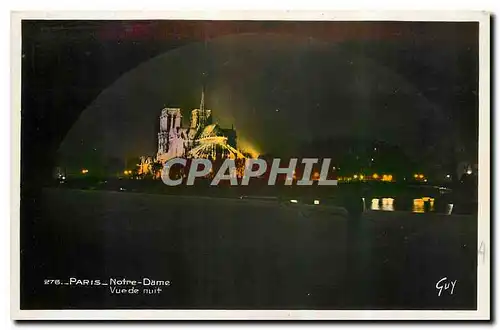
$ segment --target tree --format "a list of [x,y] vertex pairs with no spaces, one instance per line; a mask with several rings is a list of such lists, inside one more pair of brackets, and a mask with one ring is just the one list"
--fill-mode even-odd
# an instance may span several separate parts
[[152,173],[153,177],[153,179],[156,179],[161,178],[161,172],[163,168],[163,164],[159,161],[156,161],[152,163],[151,168]]

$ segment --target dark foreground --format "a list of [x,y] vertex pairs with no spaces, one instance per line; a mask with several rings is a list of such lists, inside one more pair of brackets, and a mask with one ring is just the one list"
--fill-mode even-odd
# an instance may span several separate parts
[[[475,216],[449,216],[434,214],[413,214],[406,212],[365,212],[359,226],[354,226],[334,208],[267,201],[171,196],[122,192],[46,189],[38,200],[28,200],[30,211],[22,213],[21,294],[21,309],[92,309],[133,308],[156,309],[162,308],[259,309],[476,309],[477,220]],[[140,280],[145,277],[171,281],[171,285],[158,294],[117,295],[110,293],[110,286],[66,286],[44,285],[44,279],[67,279],[71,277],[108,282],[110,277]],[[453,294],[448,291],[437,296],[436,282],[444,277],[457,281]]]

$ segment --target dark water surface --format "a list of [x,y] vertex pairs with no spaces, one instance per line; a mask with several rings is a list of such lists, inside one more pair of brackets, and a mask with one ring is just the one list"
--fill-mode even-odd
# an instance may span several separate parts
[[[32,205],[22,213],[22,280],[21,301],[23,309],[185,308],[238,309],[470,309],[476,309],[477,221],[476,216],[445,215],[436,213],[386,212],[366,211],[359,223],[352,223],[334,207],[255,200],[161,195],[105,191],[86,191],[66,189],[45,189],[40,197],[23,201]],[[115,295],[105,286],[58,286],[44,285],[44,279],[66,279],[70,277],[107,281],[112,278],[169,280],[172,284],[159,294]],[[444,276],[458,281],[453,295],[437,295],[436,284]]]

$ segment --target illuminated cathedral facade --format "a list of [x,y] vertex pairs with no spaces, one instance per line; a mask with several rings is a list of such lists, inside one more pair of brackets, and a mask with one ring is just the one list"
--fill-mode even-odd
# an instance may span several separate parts
[[191,111],[190,123],[188,127],[183,127],[182,122],[182,114],[180,108],[166,108],[162,109],[160,117],[160,129],[158,135],[158,148],[156,160],[162,163],[172,158],[180,157],[187,158],[237,158],[243,155],[237,149],[236,140],[237,136],[234,128],[221,128],[217,123],[213,123],[211,110],[205,108],[205,96],[203,89],[201,97],[200,107]]

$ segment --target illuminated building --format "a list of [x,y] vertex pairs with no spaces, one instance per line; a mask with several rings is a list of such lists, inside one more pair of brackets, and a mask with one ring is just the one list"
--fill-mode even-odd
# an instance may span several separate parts
[[163,163],[169,159],[177,157],[194,158],[243,158],[243,155],[236,148],[236,131],[232,128],[222,128],[217,124],[212,124],[212,111],[205,108],[204,91],[203,89],[201,98],[200,107],[191,111],[190,125],[187,127],[182,127],[182,116],[180,108],[164,108],[161,113],[160,118],[160,130],[158,134],[158,149],[156,157],[157,161]]

